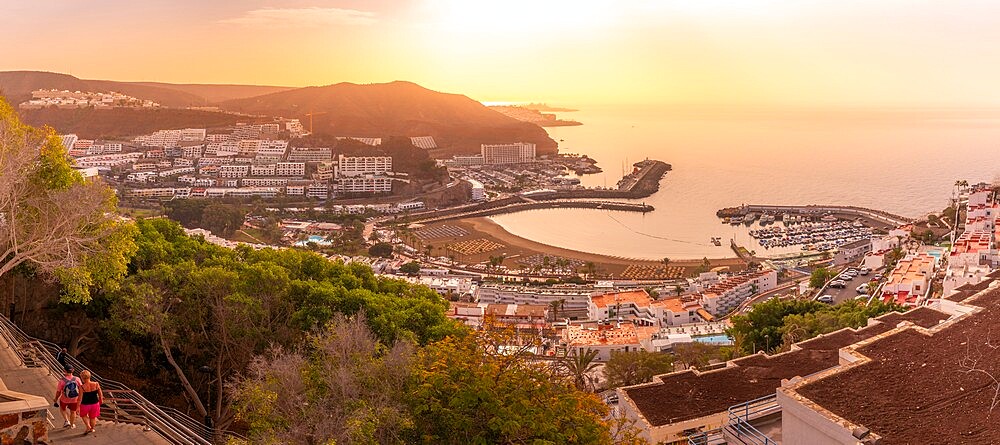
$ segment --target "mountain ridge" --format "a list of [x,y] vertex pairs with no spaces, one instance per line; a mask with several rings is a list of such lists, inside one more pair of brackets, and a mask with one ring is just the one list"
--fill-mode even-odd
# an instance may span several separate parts
[[[103,135],[116,134],[119,127],[137,130],[152,128],[158,123],[151,120],[169,116],[174,124],[197,125],[198,114],[176,109],[194,106],[213,105],[226,111],[300,119],[306,128],[314,127],[317,135],[367,137],[416,136],[432,136],[441,148],[434,153],[441,155],[478,153],[481,143],[535,142],[539,154],[557,153],[557,144],[540,126],[505,116],[464,95],[434,91],[409,81],[400,80],[384,83],[356,83],[346,82],[300,88],[248,85],[173,84],[158,82],[124,82],[82,79],[67,74],[36,71],[0,71],[0,92],[14,104],[26,101],[34,89],[49,88],[86,91],[115,91],[139,98],[152,100],[175,110],[166,109],[157,113],[140,110],[118,109],[114,112],[107,110],[25,110],[21,113],[34,125],[49,124],[61,132]],[[229,121],[212,118],[213,123]]]

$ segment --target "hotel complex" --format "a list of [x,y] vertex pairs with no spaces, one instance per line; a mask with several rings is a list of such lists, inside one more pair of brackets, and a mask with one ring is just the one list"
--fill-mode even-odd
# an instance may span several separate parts
[[517,142],[519,143],[499,144],[482,144],[481,148],[482,162],[488,165],[501,164],[510,164],[529,163],[534,161],[536,156],[536,145],[533,143]]

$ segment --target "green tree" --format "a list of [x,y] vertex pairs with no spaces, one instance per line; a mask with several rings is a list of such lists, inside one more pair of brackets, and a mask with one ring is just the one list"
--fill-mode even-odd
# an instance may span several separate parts
[[[243,372],[251,360],[269,345],[293,347],[309,332],[323,326],[338,314],[349,316],[364,314],[368,326],[385,345],[405,341],[421,344],[440,339],[454,332],[456,326],[445,315],[446,302],[426,286],[414,286],[400,280],[377,278],[367,265],[331,261],[310,252],[293,249],[276,250],[270,249],[254,250],[244,246],[228,249],[206,243],[203,239],[187,237],[176,223],[164,219],[138,220],[138,251],[130,265],[132,272],[109,303],[114,328],[140,338],[151,346],[151,361],[164,361],[191,403],[191,409],[203,416],[210,415],[221,427],[231,421],[233,413],[223,386],[227,377]],[[201,369],[210,369],[215,378],[198,380]]]
[[62,301],[84,303],[91,301],[90,288],[113,289],[126,272],[126,265],[135,248],[132,238],[135,229],[116,215],[116,194],[99,179],[86,180],[72,168],[61,140],[51,128],[36,129],[21,123],[12,107],[0,97],[0,230],[0,277],[25,263],[36,271],[56,277],[63,286]]
[[613,442],[606,420],[608,409],[595,395],[576,389],[571,380],[554,373],[551,366],[533,359],[529,351],[538,341],[529,341],[509,328],[485,330],[431,344],[419,351],[414,380],[407,398],[412,409],[414,428],[410,443],[441,444],[507,444],[524,443],[547,444],[607,444]]
[[368,253],[369,255],[374,257],[391,258],[393,252],[393,248],[392,244],[384,242],[378,242],[369,248]]
[[241,228],[245,219],[247,212],[242,206],[231,204],[210,204],[204,208],[199,226],[210,231],[214,234],[226,238],[231,237],[235,232]]
[[754,305],[748,314],[732,316],[732,326],[727,332],[733,339],[740,338],[737,354],[749,354],[759,351],[772,352],[796,342],[846,327],[860,327],[865,325],[868,319],[893,310],[903,310],[898,306],[876,302],[871,305],[866,305],[862,302],[851,300],[832,306],[811,300],[783,300],[775,299]]
[[664,374],[673,370],[674,357],[670,354],[658,353],[653,353],[643,350],[626,352],[616,351],[612,352],[611,356],[603,368],[603,374],[608,388],[614,388],[634,385],[651,381],[655,375]]
[[723,349],[717,346],[699,342],[691,342],[676,345],[672,348],[677,360],[685,367],[690,367],[701,368],[707,366],[714,360],[725,360],[729,358]]
[[421,266],[419,262],[415,261],[411,261],[400,266],[400,272],[410,275],[416,275],[420,273]]
[[593,372],[597,369],[598,365],[596,358],[599,352],[598,350],[588,348],[584,350],[573,349],[570,353],[565,356],[560,358],[558,364],[560,368],[565,374],[569,376],[578,390],[593,390]]
[[810,287],[817,289],[821,288],[831,279],[836,276],[835,272],[825,267],[818,267],[811,273],[810,280]]
[[362,316],[350,318],[336,317],[321,334],[314,335],[301,347],[293,349],[274,348],[251,362],[245,375],[236,379],[231,386],[238,418],[249,426],[250,442],[257,444],[287,443],[292,444],[405,444],[404,435],[413,425],[405,400],[406,386],[410,378],[414,347],[406,341],[385,346],[368,328]]
[[751,354],[757,351],[763,351],[772,352],[780,346],[783,336],[784,318],[789,315],[815,312],[828,305],[812,300],[787,300],[773,299],[753,305],[751,310],[744,315],[736,315],[731,318],[732,326],[727,332],[731,336],[739,335],[744,339],[742,354]]

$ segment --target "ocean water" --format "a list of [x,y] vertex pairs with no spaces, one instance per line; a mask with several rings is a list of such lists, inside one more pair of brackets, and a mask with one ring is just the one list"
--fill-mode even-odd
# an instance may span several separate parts
[[[663,178],[659,192],[643,200],[657,209],[646,214],[577,209],[549,209],[494,216],[493,220],[511,233],[536,241],[570,249],[631,258],[658,259],[665,257],[676,259],[732,256],[729,239],[753,249],[746,227],[723,225],[714,213],[720,208],[748,203],[763,204],[844,204],[876,208],[915,218],[948,206],[955,180],[992,182],[1000,178],[1000,108],[854,108],[820,109],[792,108],[624,107],[595,106],[559,116],[582,121],[584,126],[548,128],[562,151],[586,154],[597,160],[605,172],[581,177],[584,186],[613,186],[631,164],[648,157],[671,163],[674,169]],[[711,245],[710,237],[723,237],[722,247]]]

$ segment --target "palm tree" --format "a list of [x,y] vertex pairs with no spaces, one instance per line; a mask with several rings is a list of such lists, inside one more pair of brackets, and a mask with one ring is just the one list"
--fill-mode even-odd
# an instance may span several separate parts
[[580,352],[575,349],[568,355],[560,359],[559,365],[573,381],[577,389],[590,391],[592,378],[589,374],[599,366],[595,361],[599,351],[588,348]]
[[678,297],[682,294],[684,290],[683,287],[678,284],[678,285],[675,286],[674,291]]

